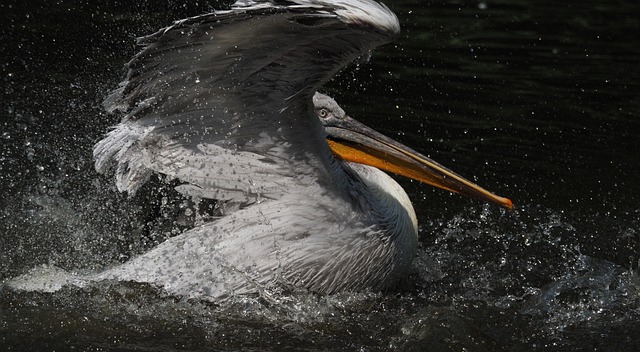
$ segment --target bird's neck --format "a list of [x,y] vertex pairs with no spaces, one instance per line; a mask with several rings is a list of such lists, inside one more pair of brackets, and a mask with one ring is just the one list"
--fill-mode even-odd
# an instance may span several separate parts
[[414,209],[408,196],[401,186],[391,177],[379,169],[361,164],[346,162],[342,162],[345,172],[352,173],[354,177],[350,177],[351,181],[361,183],[361,185],[353,185],[349,187],[354,204],[361,208],[363,214],[370,214],[373,218],[371,222],[380,226],[380,232],[390,240],[397,249],[400,271],[408,268],[415,255],[418,230],[417,219]]

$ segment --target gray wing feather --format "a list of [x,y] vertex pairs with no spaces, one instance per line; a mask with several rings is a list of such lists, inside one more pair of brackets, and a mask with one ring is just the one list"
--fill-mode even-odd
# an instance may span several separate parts
[[206,14],[180,21],[151,35],[139,38],[138,43],[145,48],[128,63],[129,71],[125,81],[103,102],[108,111],[123,113],[123,120],[94,147],[95,167],[101,173],[115,166],[117,187],[122,191],[135,192],[154,171],[188,183],[181,190],[219,199],[254,201],[260,197],[277,198],[295,184],[317,177],[323,154],[328,152],[319,123],[311,114],[312,94],[346,64],[376,46],[390,41],[399,31],[397,19],[389,9],[375,2],[364,0],[340,1],[298,0],[280,1],[237,1],[230,10]]
[[[393,273],[396,263],[393,259],[399,249],[387,236],[376,236],[376,228],[363,223],[347,204],[335,205],[330,199],[322,200],[323,196],[313,199],[286,196],[277,200],[270,200],[238,211],[215,222],[206,224],[166,241],[151,251],[124,264],[95,276],[94,280],[113,279],[152,283],[165,289],[170,293],[188,297],[207,297],[218,301],[230,295],[256,294],[273,287],[301,287],[322,293],[385,287]],[[334,204],[331,208],[325,204]]]

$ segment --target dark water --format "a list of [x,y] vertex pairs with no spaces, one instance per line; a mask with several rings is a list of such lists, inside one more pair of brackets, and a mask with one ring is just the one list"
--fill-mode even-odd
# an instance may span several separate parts
[[[303,293],[279,295],[218,306],[205,302],[170,297],[146,285],[107,283],[84,288],[68,287],[54,294],[16,292],[0,287],[0,347],[10,350],[318,350],[404,351],[585,350],[638,350],[640,329],[640,187],[638,150],[640,133],[640,44],[640,6],[634,2],[550,1],[459,2],[386,1],[399,17],[404,31],[399,41],[376,51],[370,63],[345,70],[325,89],[353,116],[513,200],[517,209],[508,212],[400,179],[413,201],[420,220],[421,242],[412,274],[397,289],[383,293],[373,292],[322,297]],[[181,230],[174,217],[182,201],[173,199],[169,186],[157,180],[132,199],[115,192],[112,179],[95,174],[90,150],[116,118],[102,112],[100,101],[122,79],[124,64],[136,51],[132,40],[182,18],[226,6],[224,2],[185,3],[167,0],[151,3],[61,1],[53,2],[4,1],[0,6],[1,98],[0,103],[0,281],[39,267],[80,272],[92,272],[135,256]]]

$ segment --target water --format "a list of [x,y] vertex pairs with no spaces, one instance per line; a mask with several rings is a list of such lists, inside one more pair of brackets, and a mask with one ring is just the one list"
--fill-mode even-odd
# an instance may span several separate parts
[[[395,290],[323,297],[303,293],[280,293],[218,306],[203,301],[172,298],[144,284],[105,283],[82,288],[68,287],[56,293],[18,292],[0,288],[0,345],[9,350],[360,350],[364,351],[391,350],[637,350],[640,327],[640,185],[637,149],[640,127],[638,35],[640,7],[632,2],[450,2],[386,1],[399,17],[404,31],[398,42],[377,50],[368,64],[348,68],[325,89],[353,116],[513,200],[517,207],[512,213],[400,179],[413,200],[420,222],[420,247],[410,276]],[[171,1],[125,7],[115,1],[30,4],[10,1],[0,4],[1,28],[0,181],[0,281],[32,270],[92,272],[142,253],[183,229],[178,213],[186,200],[174,197],[170,185],[156,179],[133,198],[116,193],[112,180],[94,172],[90,148],[115,121],[101,110],[100,101],[122,79],[124,63],[136,52],[132,38],[154,31],[174,20],[225,6],[219,2],[188,4]]]

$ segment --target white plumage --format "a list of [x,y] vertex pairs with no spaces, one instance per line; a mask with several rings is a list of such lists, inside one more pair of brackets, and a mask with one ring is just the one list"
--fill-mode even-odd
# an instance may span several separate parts
[[[155,172],[185,182],[177,189],[190,195],[251,205],[167,241],[151,251],[94,278],[155,283],[178,295],[220,298],[231,293],[254,293],[269,285],[304,287],[322,293],[384,287],[408,269],[417,243],[417,221],[407,195],[390,177],[375,168],[339,161],[330,153],[321,123],[314,113],[313,98],[316,90],[346,64],[399,34],[398,20],[388,8],[373,1],[294,1],[237,1],[231,9],[182,20],[138,41],[144,48],[129,64],[130,72],[120,88],[105,101],[106,110],[124,112],[123,121],[95,146],[96,169],[101,173],[113,166],[119,191],[134,192]],[[320,99],[340,108],[330,98],[318,95]]]

